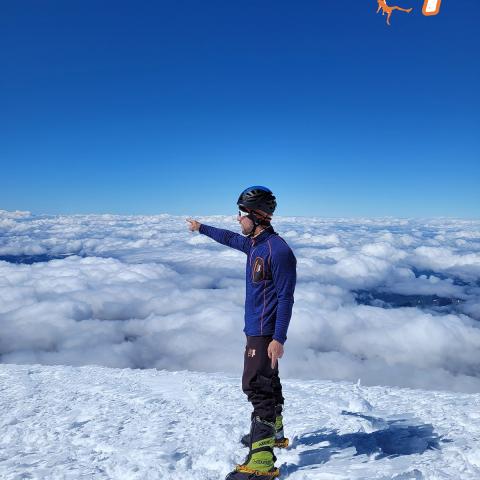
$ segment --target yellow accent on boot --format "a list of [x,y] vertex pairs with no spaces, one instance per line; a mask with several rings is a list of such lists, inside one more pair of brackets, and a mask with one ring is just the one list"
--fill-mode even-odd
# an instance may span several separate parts
[[282,429],[283,427],[283,416],[280,415],[276,416],[275,425],[276,432]]
[[260,440],[252,444],[251,450],[255,450],[264,447],[268,447],[273,448],[274,446],[275,441],[275,437],[271,436],[273,437],[268,437]]
[[275,468],[274,463],[274,457],[272,451],[261,451],[251,453],[245,464],[239,465],[238,464],[237,468],[245,468],[256,471],[261,472],[261,474],[271,471]]
[[276,416],[275,424],[275,428],[276,432],[275,437],[275,442],[274,447],[279,448],[287,448],[289,444],[289,439],[284,436],[283,427],[283,418],[280,414]]

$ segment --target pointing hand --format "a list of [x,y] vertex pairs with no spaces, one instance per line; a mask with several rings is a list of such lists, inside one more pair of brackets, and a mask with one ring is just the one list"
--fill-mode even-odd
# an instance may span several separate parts
[[190,223],[189,227],[190,231],[198,231],[201,225],[198,221],[191,219],[186,219],[186,221]]

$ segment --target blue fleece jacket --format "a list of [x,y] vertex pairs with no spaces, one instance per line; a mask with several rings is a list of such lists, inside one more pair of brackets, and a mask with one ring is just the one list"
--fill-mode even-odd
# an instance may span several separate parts
[[222,244],[239,250],[247,254],[246,274],[245,325],[244,332],[249,336],[271,336],[282,344],[286,341],[288,328],[291,317],[294,300],[294,292],[296,281],[296,259],[292,251],[285,241],[270,226],[254,238],[249,238],[228,230],[220,229],[202,224],[199,231]]

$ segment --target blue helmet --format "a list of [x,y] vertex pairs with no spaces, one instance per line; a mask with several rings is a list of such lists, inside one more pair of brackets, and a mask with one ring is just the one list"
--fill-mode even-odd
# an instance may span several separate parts
[[251,210],[260,210],[270,215],[273,214],[277,205],[276,199],[271,190],[263,186],[251,186],[243,191],[238,198],[237,204],[241,210],[247,212]]

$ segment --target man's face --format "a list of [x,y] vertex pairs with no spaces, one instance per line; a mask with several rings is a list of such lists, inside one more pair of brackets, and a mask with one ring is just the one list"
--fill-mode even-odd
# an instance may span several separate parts
[[248,235],[252,230],[254,224],[253,223],[251,219],[247,217],[247,214],[242,212],[242,215],[238,214],[237,219],[241,227],[242,232],[244,235]]
[[[237,217],[237,219],[240,224],[242,231],[243,235],[247,235],[251,233],[254,226],[254,225],[253,221],[249,218],[248,217],[248,213],[239,211],[239,213]],[[269,218],[270,220],[271,216],[261,210],[255,210],[254,212],[258,215]]]

